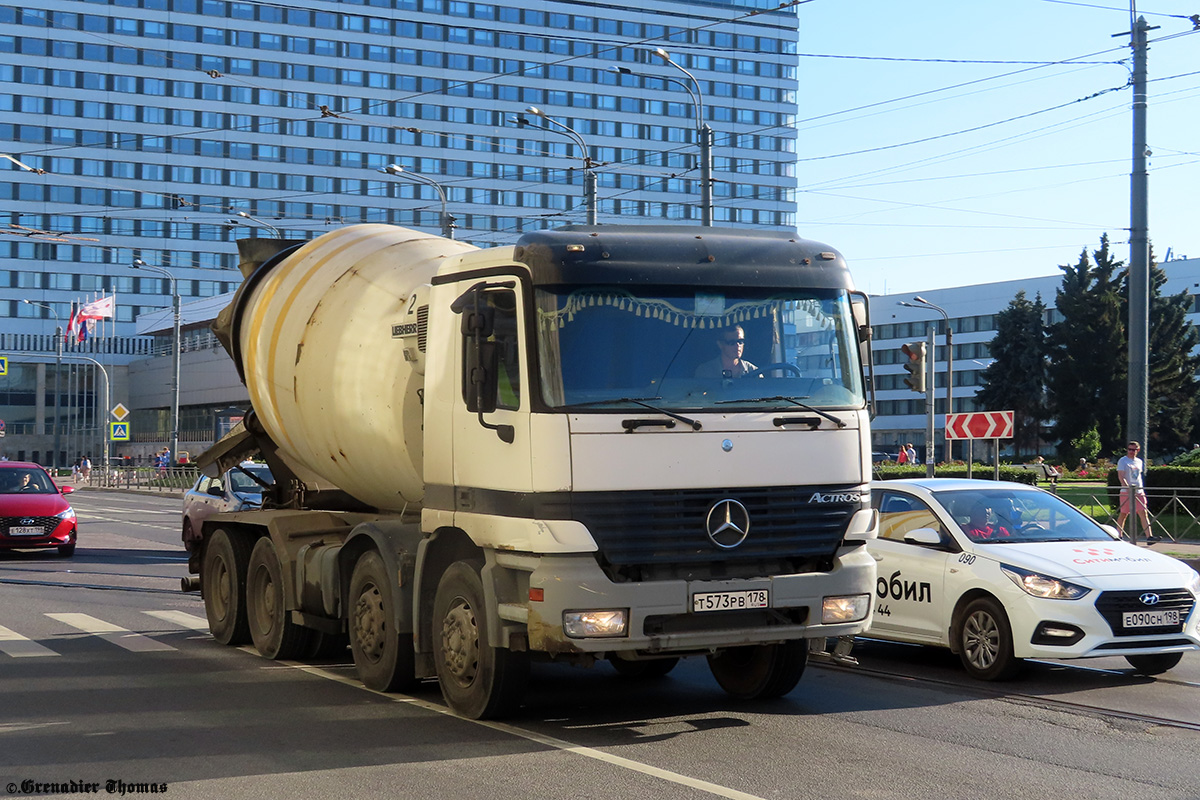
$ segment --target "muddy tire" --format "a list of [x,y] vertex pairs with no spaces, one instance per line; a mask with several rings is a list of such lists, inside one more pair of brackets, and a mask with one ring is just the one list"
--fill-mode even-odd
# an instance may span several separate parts
[[465,562],[455,562],[442,576],[436,592],[433,608],[433,638],[435,666],[444,698],[451,709],[461,716],[472,719],[494,719],[509,715],[519,708],[528,681],[529,662],[527,653],[491,646],[487,642],[487,612],[481,579],[474,566]]
[[362,555],[356,563],[351,578],[348,597],[349,622],[348,627],[350,646],[358,677],[366,687],[377,691],[390,692],[412,688],[416,683],[411,632],[400,632],[395,629],[395,587],[380,555],[373,550]]
[[204,548],[200,576],[205,609],[210,631],[215,640],[226,645],[234,646],[246,643],[250,639],[245,606],[245,584],[251,546],[246,538],[218,528],[212,535]]
[[266,658],[281,660],[295,659],[305,651],[309,643],[310,630],[292,622],[290,612],[286,607],[281,565],[271,537],[260,537],[252,550],[247,568],[246,589],[246,613],[249,632],[255,648]]
[[744,700],[766,699],[783,696],[793,690],[802,676],[808,660],[808,640],[794,640],[786,643],[729,648],[707,657],[710,670],[720,686],[733,697]]
[[975,679],[987,681],[1007,680],[1016,676],[1023,668],[1023,660],[1014,656],[1011,628],[1006,614],[1000,604],[990,597],[980,597],[969,604],[964,610],[955,632],[960,659],[966,672]]

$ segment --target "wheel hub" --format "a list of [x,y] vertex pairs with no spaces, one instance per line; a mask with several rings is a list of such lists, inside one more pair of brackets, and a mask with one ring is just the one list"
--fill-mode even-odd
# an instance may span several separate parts
[[987,669],[993,665],[998,657],[1000,635],[995,621],[988,613],[976,612],[967,619],[964,626],[964,638],[963,645],[968,659],[978,669]]
[[474,680],[478,671],[479,651],[479,635],[477,622],[473,609],[464,599],[458,598],[447,611],[443,621],[441,637],[443,658],[448,674],[464,687],[470,685]]
[[360,646],[362,653],[372,661],[378,661],[383,655],[385,637],[384,634],[385,622],[382,611],[382,597],[377,587],[369,586],[364,588],[357,601],[354,616],[354,635]]

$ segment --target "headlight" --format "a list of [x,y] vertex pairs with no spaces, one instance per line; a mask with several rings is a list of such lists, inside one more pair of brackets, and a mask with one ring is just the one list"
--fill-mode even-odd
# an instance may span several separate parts
[[1076,600],[1088,594],[1091,589],[1045,575],[1013,566],[1002,565],[1000,570],[1017,586],[1030,595],[1036,597],[1054,599]]
[[823,598],[822,611],[822,624],[828,624],[845,623],[858,621],[866,618],[870,610],[871,603],[869,595],[861,594],[862,595],[832,596]]
[[74,519],[76,518],[76,514],[73,508],[68,508],[68,509],[54,516],[58,519],[63,520]]
[[611,610],[597,610],[570,612],[563,612],[563,629],[567,636],[573,638],[608,637],[625,636],[628,615],[626,609],[613,609]]
[[1196,596],[1200,597],[1200,573],[1196,573],[1193,577],[1188,587],[1189,590]]

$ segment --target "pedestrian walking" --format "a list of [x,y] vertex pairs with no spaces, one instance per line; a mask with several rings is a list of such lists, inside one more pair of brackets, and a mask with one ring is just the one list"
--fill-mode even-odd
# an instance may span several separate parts
[[[1137,441],[1130,441],[1127,446],[1126,455],[1119,459],[1117,465],[1117,472],[1121,487],[1119,513],[1117,524],[1118,529],[1124,534],[1124,524],[1132,509],[1140,521],[1147,545],[1155,541],[1151,530],[1144,487],[1144,461],[1139,457],[1140,445]],[[1136,545],[1136,536],[1131,535],[1131,538]]]

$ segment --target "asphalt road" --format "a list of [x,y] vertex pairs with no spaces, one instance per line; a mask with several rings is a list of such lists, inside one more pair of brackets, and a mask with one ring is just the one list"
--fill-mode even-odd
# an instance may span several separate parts
[[811,667],[798,688],[780,701],[747,704],[733,701],[718,689],[702,661],[687,660],[667,678],[647,683],[622,679],[604,664],[589,670],[537,665],[522,717],[503,724],[467,722],[446,712],[434,682],[409,695],[384,695],[361,688],[347,659],[312,665],[266,661],[250,649],[220,647],[207,636],[200,598],[177,591],[187,567],[179,544],[177,501],[173,499],[82,491],[72,496],[81,520],[80,546],[73,560],[44,555],[0,555],[0,790],[13,796],[48,796],[95,784],[99,794],[158,789],[189,798],[293,797],[513,798],[577,796],[679,798],[1037,798],[1066,795],[1082,798],[1200,798],[1200,655],[1190,653],[1177,669],[1158,679],[1136,678],[1117,660],[1030,664],[1022,681],[998,686],[968,681],[948,655],[927,649],[868,642],[859,646],[860,668]]

